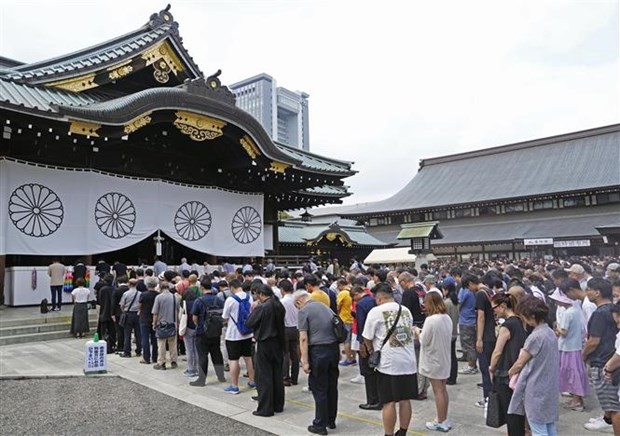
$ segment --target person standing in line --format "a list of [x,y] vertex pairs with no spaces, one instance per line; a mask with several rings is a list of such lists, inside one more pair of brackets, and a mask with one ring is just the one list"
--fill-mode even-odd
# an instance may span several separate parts
[[200,294],[199,288],[195,287],[197,278],[195,275],[190,275],[190,285],[183,291],[181,301],[181,308],[179,318],[184,309],[187,316],[187,320],[186,329],[183,335],[183,339],[185,347],[187,366],[183,374],[188,377],[195,377],[199,375],[199,360],[196,343],[196,326],[193,320],[192,314],[193,312],[193,305]]
[[48,275],[50,278],[51,302],[52,306],[51,311],[60,311],[62,306],[62,292],[64,283],[64,279],[66,271],[65,267],[58,258],[54,258],[52,263],[48,267]]
[[443,280],[441,287],[447,312],[453,324],[451,345],[450,374],[446,383],[448,385],[455,385],[457,381],[458,361],[456,354],[456,341],[458,337],[458,324],[459,320],[458,297],[456,291],[456,286],[454,280]]
[[337,305],[338,313],[347,331],[348,335],[343,345],[345,355],[345,359],[344,359],[338,363],[342,366],[346,366],[355,365],[357,362],[351,348],[352,326],[353,322],[352,309],[352,298],[348,287],[341,287],[337,295]]
[[366,397],[366,403],[358,405],[361,410],[381,410],[382,406],[380,402],[378,389],[377,372],[368,366],[368,355],[361,350],[363,342],[363,333],[369,312],[377,305],[374,297],[369,293],[367,293],[361,284],[354,284],[350,292],[355,305],[356,315],[355,319],[356,327],[356,338],[359,345],[359,364],[360,374],[364,377],[364,381]]
[[475,346],[476,344],[477,327],[476,301],[474,287],[477,292],[477,285],[479,282],[476,277],[470,274],[461,275],[461,288],[458,294],[459,306],[459,327],[461,347],[463,353],[463,357],[467,360],[468,365],[457,372],[460,374],[466,375],[478,373],[476,350]]
[[232,295],[225,301],[222,315],[223,319],[227,321],[227,327],[225,336],[226,346],[229,362],[229,370],[231,378],[231,385],[225,388],[224,391],[231,394],[240,394],[239,383],[240,368],[239,361],[242,356],[244,360],[249,377],[248,386],[255,389],[256,385],[254,378],[254,369],[251,357],[252,355],[252,340],[253,336],[252,332],[248,333],[242,333],[243,325],[244,320],[240,317],[240,313],[249,313],[249,306],[252,302],[252,297],[242,289],[242,284],[237,280],[232,280],[230,284]]
[[[178,319],[177,315],[179,310],[180,301],[169,289],[175,285],[166,280],[162,280],[159,285],[160,289],[160,293],[155,299],[152,311],[153,317],[153,323],[152,328],[156,331],[159,323],[175,324],[178,331]],[[158,345],[158,363],[152,367],[156,370],[166,370],[166,344],[168,347],[172,369],[177,368],[178,353],[177,348],[177,331],[171,337],[157,337]]]
[[81,278],[76,281],[77,288],[76,286],[71,293],[74,304],[71,328],[71,334],[78,338],[82,338],[85,334],[89,333],[88,304],[90,294],[90,290],[84,287],[85,281]]
[[415,333],[419,338],[421,347],[418,371],[429,379],[434,394],[437,414],[436,419],[430,422],[426,422],[426,428],[433,431],[447,432],[453,427],[448,418],[448,411],[449,399],[446,385],[446,381],[450,375],[450,347],[453,327],[452,322],[442,298],[437,291],[428,292],[425,298],[426,317],[423,331],[416,327]]
[[476,311],[477,317],[476,334],[477,338],[476,343],[476,351],[478,354],[478,361],[482,378],[483,390],[483,399],[475,403],[476,407],[486,408],[488,396],[492,388],[490,374],[488,370],[492,353],[496,345],[495,319],[491,303],[492,292],[487,284],[493,279],[488,273],[483,279],[486,283],[481,283],[477,278],[469,280],[470,289],[475,293]]
[[570,393],[573,397],[564,407],[575,411],[584,411],[583,397],[588,393],[589,385],[587,371],[582,354],[582,346],[584,337],[585,327],[582,316],[572,300],[564,293],[564,289],[569,290],[572,281],[574,286],[579,284],[572,279],[566,279],[560,286],[549,298],[556,301],[558,307],[562,307],[564,310],[561,317],[557,320],[556,333],[559,338],[558,342],[560,358],[560,391]]
[[258,401],[257,410],[253,411],[253,415],[267,417],[283,411],[285,399],[285,393],[282,369],[285,344],[285,309],[275,296],[271,287],[263,284],[257,288],[257,304],[245,323],[247,327],[254,330],[254,337],[257,344],[257,348],[254,360],[255,364],[255,373],[258,397],[254,398]]
[[300,360],[299,349],[298,310],[293,302],[293,284],[288,280],[284,279],[279,282],[279,287],[283,295],[281,302],[285,309],[285,325],[286,345],[283,362],[283,370],[284,386],[298,385],[299,367]]
[[525,436],[525,416],[515,414],[508,414],[509,405],[514,391],[510,386],[508,372],[517,360],[521,349],[526,341],[527,334],[522,321],[516,314],[517,298],[513,295],[507,294],[496,294],[492,300],[495,317],[505,319],[499,330],[498,338],[492,356],[489,368],[494,389],[498,397],[500,412],[505,418],[509,436]]
[[590,366],[590,381],[594,389],[601,408],[604,413],[602,421],[588,422],[583,425],[588,430],[612,430],[612,416],[620,411],[620,401],[617,393],[619,388],[613,385],[612,381],[605,378],[603,369],[608,360],[612,357],[615,351],[614,345],[618,329],[612,314],[612,287],[608,280],[598,278],[592,278],[587,283],[586,293],[588,300],[596,305],[596,309],[590,318],[587,327],[588,334],[586,343],[582,352],[583,358]]
[[[360,349],[361,355],[370,356],[376,350],[381,352],[381,358],[379,364],[376,368],[378,383],[379,400],[382,405],[382,418],[385,435],[405,436],[411,420],[412,413],[411,400],[417,398],[417,391],[416,362],[413,335],[413,318],[410,312],[404,305],[400,305],[394,301],[392,289],[387,283],[381,283],[373,288],[377,305],[368,314],[363,332],[363,344]],[[398,414],[399,429],[395,434],[394,432]],[[398,403],[398,413],[396,409]]]
[[[108,341],[116,347],[116,333],[115,324],[112,318],[114,314],[113,297],[114,289],[112,285],[113,277],[112,273],[106,273],[102,278],[103,284],[100,288],[97,294],[97,303],[99,306],[99,314],[97,330],[100,338]],[[113,352],[112,350],[108,350],[109,353]]]
[[533,331],[526,340],[517,360],[508,371],[509,377],[519,374],[508,410],[508,414],[526,415],[533,436],[540,436],[544,435],[557,436],[557,422],[559,415],[559,356],[557,338],[546,322],[549,309],[543,301],[531,295],[525,295],[518,304],[517,311],[527,325],[533,327]]
[[166,263],[165,263],[157,256],[156,255],[153,267],[154,275],[156,277],[158,277],[166,271],[168,267]]
[[131,334],[133,330],[135,336],[136,346],[136,355],[140,356],[142,352],[140,329],[140,323],[138,314],[139,304],[139,292],[136,287],[137,283],[137,279],[130,279],[128,284],[129,288],[122,296],[119,304],[122,312],[127,314],[125,325],[123,326],[124,332],[124,347],[122,357],[131,357]]
[[129,289],[127,276],[120,276],[116,278],[117,287],[114,290],[112,296],[112,320],[115,322],[116,336],[117,354],[124,354],[124,327],[119,324],[120,316],[122,312],[120,304],[123,294]]
[[151,364],[151,362],[157,362],[158,358],[158,346],[155,332],[152,327],[153,321],[152,310],[158,293],[156,289],[158,282],[157,278],[151,276],[147,276],[144,281],[147,290],[139,295],[139,310],[140,326],[142,350],[142,358],[140,361],[141,364]]
[[312,299],[308,292],[299,290],[293,294],[294,304],[299,310],[298,318],[299,323],[301,358],[304,372],[309,375],[309,382],[315,403],[315,417],[312,423],[308,428],[309,432],[321,435],[327,435],[327,428],[335,429],[338,406],[339,345],[333,330],[333,314],[327,305]]
[[223,323],[222,314],[224,303],[213,291],[211,282],[207,277],[201,281],[201,286],[202,296],[196,300],[192,306],[192,315],[193,321],[196,326],[196,345],[198,357],[198,378],[190,383],[190,386],[205,386],[208,373],[208,360],[210,355],[218,381],[221,383],[226,382],[224,374],[224,362],[221,347],[221,339]]

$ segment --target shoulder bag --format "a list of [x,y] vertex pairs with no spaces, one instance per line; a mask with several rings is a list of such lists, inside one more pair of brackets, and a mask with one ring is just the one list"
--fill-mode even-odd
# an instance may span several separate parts
[[169,323],[165,321],[158,322],[156,329],[156,338],[166,338],[175,336],[177,334],[176,323],[176,319],[175,298],[174,294],[171,294],[172,298],[173,306],[173,322]]
[[368,366],[372,369],[377,370],[380,363],[381,357],[381,350],[385,345],[392,335],[399,321],[401,315],[402,309],[402,305],[399,304],[398,312],[395,321],[390,328],[379,350],[375,350],[368,358]]
[[184,299],[181,313],[179,319],[179,335],[183,336],[185,333],[187,328],[188,318],[186,301]]
[[127,321],[128,313],[129,308],[130,310],[138,294],[138,290],[134,296],[134,297],[128,307],[128,310],[122,312],[119,318],[118,324],[122,327],[125,327]]

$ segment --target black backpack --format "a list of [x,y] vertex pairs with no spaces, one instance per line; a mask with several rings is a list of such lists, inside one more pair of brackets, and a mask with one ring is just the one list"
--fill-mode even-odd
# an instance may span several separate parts
[[209,339],[219,338],[221,336],[223,325],[222,310],[223,309],[208,305],[205,298],[201,297],[199,300],[204,307],[206,308],[205,312],[204,327],[202,330],[201,335],[206,338]]
[[44,314],[49,312],[48,304],[48,300],[45,298],[44,297],[41,301],[40,306],[40,311],[43,315]]

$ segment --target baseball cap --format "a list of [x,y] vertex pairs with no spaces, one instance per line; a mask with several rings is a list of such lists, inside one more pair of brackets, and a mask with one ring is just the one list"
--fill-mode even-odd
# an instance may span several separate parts
[[582,274],[586,271],[585,270],[582,265],[576,264],[574,264],[570,266],[570,268],[565,269],[565,271],[574,273],[578,274]]

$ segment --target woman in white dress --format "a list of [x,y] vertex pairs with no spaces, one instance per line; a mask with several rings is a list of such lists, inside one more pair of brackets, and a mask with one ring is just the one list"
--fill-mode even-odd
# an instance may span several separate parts
[[426,423],[426,429],[445,432],[451,430],[451,424],[448,419],[448,405],[449,401],[446,382],[450,375],[451,361],[450,351],[452,336],[452,322],[439,292],[431,292],[426,295],[424,302],[427,313],[422,332],[416,328],[416,333],[420,338],[420,361],[418,371],[421,375],[428,377],[435,397],[437,416],[435,420]]

